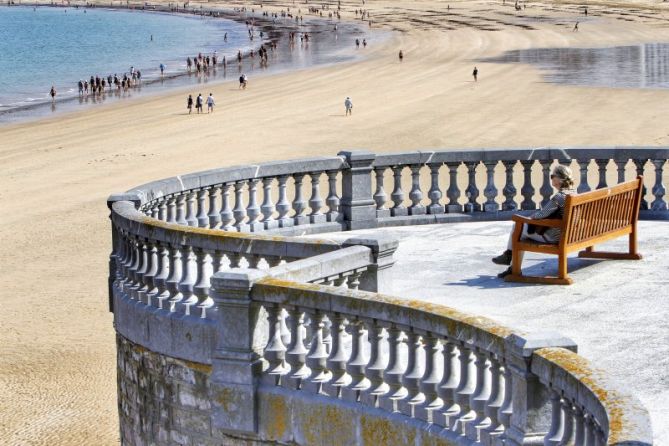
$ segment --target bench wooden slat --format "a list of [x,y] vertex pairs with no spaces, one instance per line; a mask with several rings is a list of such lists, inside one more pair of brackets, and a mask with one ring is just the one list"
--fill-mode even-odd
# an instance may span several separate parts
[[[579,257],[591,258],[640,259],[641,255],[637,251],[637,224],[643,184],[643,177],[639,176],[635,179],[609,188],[601,189],[581,194],[567,196],[562,220],[533,220],[525,217],[515,216],[516,228],[513,235],[512,248],[512,274],[505,277],[507,281],[564,284],[573,283],[567,274],[567,253],[583,250],[579,252]],[[522,253],[526,251],[558,255],[559,273],[557,277],[544,277],[524,276],[521,271]],[[520,239],[523,224],[533,224],[561,228],[562,234],[559,244],[544,244]],[[594,245],[625,235],[629,237],[628,253],[619,253],[594,251]]]

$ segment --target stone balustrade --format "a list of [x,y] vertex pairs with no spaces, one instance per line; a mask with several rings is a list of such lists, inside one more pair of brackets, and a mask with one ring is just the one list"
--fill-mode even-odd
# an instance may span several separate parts
[[[350,238],[344,242],[294,237],[289,235],[387,226],[484,219],[504,219],[515,211],[530,211],[542,205],[553,193],[549,176],[553,163],[570,163],[578,174],[578,191],[604,187],[644,173],[646,187],[641,218],[669,219],[665,194],[669,149],[659,148],[477,150],[453,152],[417,152],[382,155],[344,151],[338,156],[215,170],[157,181],[110,197],[113,249],[110,259],[109,291],[119,348],[119,390],[122,440],[123,444],[186,442],[251,444],[278,442],[312,445],[313,434],[353,444],[365,444],[382,430],[386,444],[550,445],[653,444],[647,411],[578,356],[573,342],[559,335],[519,333],[488,320],[444,307],[378,294],[390,288],[397,241],[378,237]],[[322,410],[346,424],[315,425],[309,413]],[[176,386],[178,395],[165,397],[166,390]],[[146,382],[162,382],[159,392]],[[312,190],[307,201],[303,188]]]

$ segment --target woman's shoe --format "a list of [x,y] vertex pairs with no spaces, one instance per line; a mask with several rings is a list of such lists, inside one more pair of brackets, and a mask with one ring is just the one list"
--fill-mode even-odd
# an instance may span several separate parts
[[500,255],[492,258],[492,262],[496,264],[503,265],[511,265],[512,261],[512,251],[510,250],[506,250],[505,252]]
[[497,275],[498,278],[504,278],[512,273],[512,269],[510,266],[509,268],[502,272]]

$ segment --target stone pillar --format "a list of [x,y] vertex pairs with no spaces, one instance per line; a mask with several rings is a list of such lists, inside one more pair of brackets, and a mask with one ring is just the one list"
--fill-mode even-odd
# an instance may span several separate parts
[[263,364],[261,357],[264,339],[259,334],[259,307],[251,301],[251,291],[254,283],[266,275],[261,271],[248,269],[240,269],[232,271],[218,272],[211,277],[211,295],[217,310],[217,320],[215,349],[212,355],[212,372],[209,391],[212,404],[212,426],[223,431],[227,434],[253,434],[257,432],[258,421],[256,391]]
[[343,214],[348,230],[364,229],[377,227],[376,212],[376,205],[373,199],[372,184],[372,166],[375,158],[374,154],[367,152],[342,151],[337,155],[344,158],[349,167],[342,170],[342,195],[340,203],[340,210]]
[[399,244],[398,240],[387,236],[370,236],[368,237],[356,237],[347,239],[343,244],[343,247],[359,245],[365,246],[371,249],[373,258],[373,262],[362,275],[359,280],[359,290],[375,292],[389,292],[392,288],[392,272],[391,268],[395,262],[393,255]]
[[[108,296],[109,311],[113,313],[113,283],[116,277],[117,269],[117,255],[120,249],[120,242],[117,229],[112,222],[112,251],[109,257]],[[113,194],[108,197],[107,202],[107,206],[111,212],[114,203],[122,201],[132,202],[137,210],[142,202],[138,194]],[[110,219],[112,217],[110,212]]]
[[561,347],[576,352],[577,347],[574,341],[556,333],[534,333],[522,337],[513,333],[507,338],[505,347],[508,357],[508,362],[506,366],[510,369],[512,377],[512,412],[510,422],[506,432],[506,445],[513,446],[543,446],[545,436],[551,425],[550,391],[539,381],[539,377],[531,373],[531,361],[533,352],[539,349],[549,347]]

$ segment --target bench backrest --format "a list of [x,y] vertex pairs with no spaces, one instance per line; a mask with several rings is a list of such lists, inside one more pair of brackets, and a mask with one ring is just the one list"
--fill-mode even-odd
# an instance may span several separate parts
[[577,195],[570,195],[566,197],[563,225],[563,243],[568,245],[585,241],[602,235],[611,234],[635,225],[638,219],[643,182],[643,177],[639,176],[634,180],[628,181],[609,188],[600,189]]

